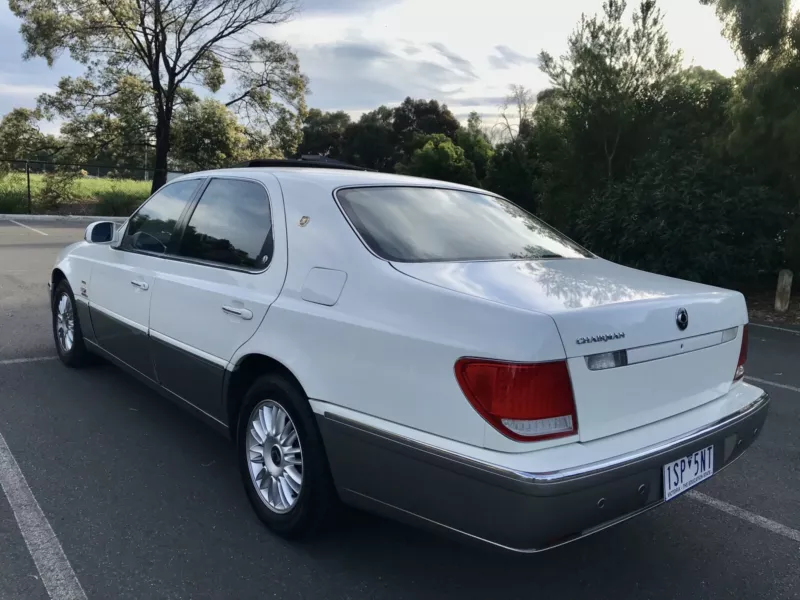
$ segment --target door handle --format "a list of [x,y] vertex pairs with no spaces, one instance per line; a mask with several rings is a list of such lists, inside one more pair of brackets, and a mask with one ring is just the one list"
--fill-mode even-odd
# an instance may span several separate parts
[[142,290],[148,290],[150,285],[146,282],[142,281],[132,280],[130,283],[134,286],[138,287]]
[[232,315],[238,316],[244,320],[250,320],[253,318],[253,314],[250,310],[243,308],[236,307],[227,305],[223,305],[222,308],[223,312]]

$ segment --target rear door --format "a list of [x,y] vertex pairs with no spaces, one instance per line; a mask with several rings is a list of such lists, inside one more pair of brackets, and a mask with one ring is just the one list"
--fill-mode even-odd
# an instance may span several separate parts
[[151,379],[156,379],[148,339],[149,309],[155,274],[163,260],[164,255],[175,241],[175,234],[179,221],[191,205],[191,201],[201,184],[201,178],[174,182],[163,187],[147,201],[140,208],[128,221],[121,244],[103,253],[103,259],[93,263],[90,281],[86,292],[96,341],[101,347],[137,371]]
[[277,235],[273,223],[283,223],[282,202],[277,184],[271,194],[262,182],[245,178],[217,177],[210,180],[190,210],[180,242],[168,259],[163,261],[155,277],[150,314],[150,335],[156,371],[161,385],[212,417],[223,421],[221,395],[223,376],[229,360],[237,349],[253,335],[282,288],[286,272],[285,238],[282,227]]

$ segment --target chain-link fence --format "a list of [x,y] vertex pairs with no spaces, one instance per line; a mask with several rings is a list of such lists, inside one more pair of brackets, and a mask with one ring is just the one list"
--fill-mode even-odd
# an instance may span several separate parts
[[[127,216],[149,196],[154,173],[153,169],[128,165],[99,165],[95,164],[13,159],[0,159],[0,213],[15,214],[29,213]],[[167,172],[167,180],[179,175],[181,173]]]

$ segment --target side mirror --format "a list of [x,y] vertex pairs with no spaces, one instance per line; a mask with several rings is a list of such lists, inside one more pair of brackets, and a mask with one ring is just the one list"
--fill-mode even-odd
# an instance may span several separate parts
[[99,221],[91,224],[86,228],[84,239],[90,243],[108,243],[113,241],[115,232],[115,223],[108,221]]

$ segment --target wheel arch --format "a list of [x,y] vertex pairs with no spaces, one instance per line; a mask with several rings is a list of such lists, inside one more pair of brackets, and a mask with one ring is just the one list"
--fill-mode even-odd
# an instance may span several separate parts
[[55,267],[52,271],[50,280],[51,284],[50,291],[51,300],[56,287],[61,281],[65,280],[69,281],[67,277],[63,270],[59,267]]
[[279,360],[265,354],[253,352],[240,357],[233,368],[229,370],[225,379],[223,394],[224,405],[230,437],[235,440],[236,436],[239,411],[242,401],[247,390],[255,379],[265,374],[276,373],[283,375],[294,384],[306,395],[305,389],[297,376]]

